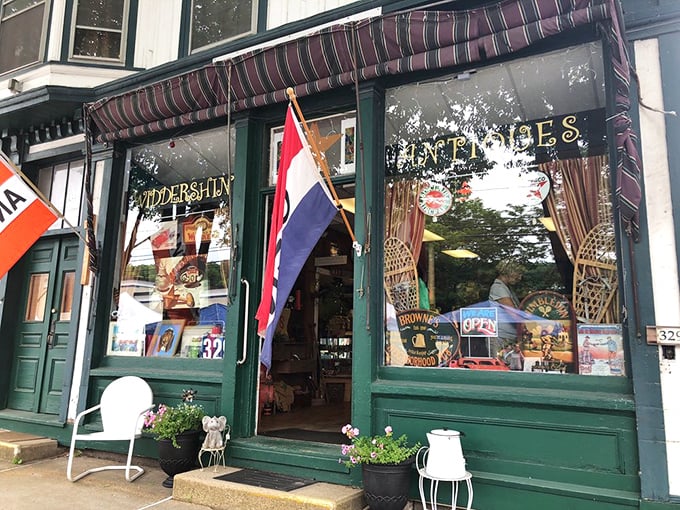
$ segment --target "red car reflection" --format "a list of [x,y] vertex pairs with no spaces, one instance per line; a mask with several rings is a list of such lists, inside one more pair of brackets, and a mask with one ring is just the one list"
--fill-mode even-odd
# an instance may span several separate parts
[[495,358],[469,357],[463,357],[451,361],[449,364],[449,368],[463,368],[479,370],[492,370],[505,371],[510,370],[508,366],[499,360]]

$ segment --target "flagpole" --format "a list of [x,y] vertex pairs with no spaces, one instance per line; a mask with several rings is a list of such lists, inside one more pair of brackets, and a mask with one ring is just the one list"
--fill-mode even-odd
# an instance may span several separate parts
[[296,98],[293,87],[288,87],[286,92],[294,106],[297,114],[303,126],[308,142],[311,146],[314,159],[322,170],[326,181],[344,222],[350,236],[353,242],[353,246],[358,256],[361,255],[362,248],[355,236],[346,214],[331,180],[330,173],[325,158],[320,158],[320,153],[316,141],[309,128],[303,115]]
[[16,174],[20,176],[22,180],[26,183],[51,210],[72,229],[77,236],[87,245],[85,240],[80,233],[63,215],[49,199],[47,199],[40,189],[4,154],[4,152],[0,151],[0,156],[5,163],[13,169]]

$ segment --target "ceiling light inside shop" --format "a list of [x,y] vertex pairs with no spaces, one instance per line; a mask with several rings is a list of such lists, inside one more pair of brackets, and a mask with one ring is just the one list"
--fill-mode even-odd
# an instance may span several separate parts
[[[355,214],[355,198],[343,198],[338,200],[339,201],[343,209],[351,214]],[[444,238],[426,229],[425,228],[423,235],[422,242],[440,241],[444,240]]]
[[456,249],[448,250],[444,250],[441,252],[454,258],[479,258],[479,255],[469,250],[461,248]]
[[341,198],[343,199],[339,199],[339,201],[343,209],[353,214],[355,213],[355,199],[353,198]]
[[550,217],[542,217],[538,219],[545,227],[548,231],[555,232],[556,228],[553,219]]
[[440,241],[444,240],[444,238],[435,233],[425,229],[423,235],[423,237],[422,242]]

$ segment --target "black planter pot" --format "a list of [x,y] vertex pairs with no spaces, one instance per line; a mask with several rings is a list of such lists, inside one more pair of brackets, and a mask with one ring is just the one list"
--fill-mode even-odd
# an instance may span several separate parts
[[173,488],[174,475],[192,470],[197,466],[197,458],[199,450],[199,437],[200,431],[191,431],[180,434],[176,438],[180,448],[175,448],[171,440],[167,439],[161,439],[158,441],[159,451],[159,462],[161,469],[169,476],[162,483],[163,487]]
[[362,464],[363,486],[365,503],[373,510],[402,510],[407,503],[412,469],[415,459],[410,459],[399,464]]

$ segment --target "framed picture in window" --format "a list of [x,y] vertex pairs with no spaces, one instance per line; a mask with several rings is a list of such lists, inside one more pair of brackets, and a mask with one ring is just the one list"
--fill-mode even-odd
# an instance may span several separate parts
[[350,118],[343,119],[341,123],[342,143],[340,155],[340,164],[337,172],[342,175],[355,173],[355,145],[356,123],[356,119],[352,117]]
[[148,351],[147,356],[160,356],[169,357],[174,356],[181,342],[182,333],[186,320],[165,320],[158,323],[152,337]]
[[283,130],[272,129],[271,132],[270,161],[269,185],[273,186],[276,185],[278,173],[278,166],[281,154],[283,138]]
[[211,332],[211,325],[194,325],[192,326],[186,326],[183,331],[181,343],[181,357],[194,358],[199,358],[201,353],[203,338]]
[[144,355],[145,339],[143,328],[131,325],[123,321],[111,322],[109,326],[109,332],[107,344],[107,355],[112,356],[126,356],[135,357]]
[[625,376],[625,365],[622,324],[578,324],[577,330],[579,374],[609,376]]

